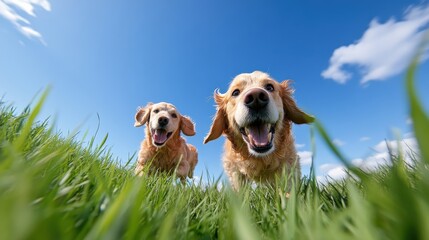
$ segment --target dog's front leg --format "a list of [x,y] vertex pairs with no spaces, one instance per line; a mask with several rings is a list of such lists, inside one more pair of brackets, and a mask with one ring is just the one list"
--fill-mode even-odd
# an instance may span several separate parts
[[183,181],[185,180],[188,175],[190,168],[189,162],[185,159],[181,159],[176,171],[176,175]]
[[245,175],[241,173],[238,171],[232,171],[230,175],[230,182],[232,187],[234,191],[239,191],[241,187],[245,185],[248,181]]

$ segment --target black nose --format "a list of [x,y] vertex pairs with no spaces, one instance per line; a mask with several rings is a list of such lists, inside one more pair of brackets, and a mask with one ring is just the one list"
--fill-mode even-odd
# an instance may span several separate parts
[[265,90],[259,89],[254,89],[252,90],[251,90],[246,94],[244,99],[244,103],[247,107],[251,109],[258,110],[264,108],[269,102],[269,97]]
[[168,124],[169,120],[167,117],[160,117],[158,120],[158,124],[161,126],[166,126]]

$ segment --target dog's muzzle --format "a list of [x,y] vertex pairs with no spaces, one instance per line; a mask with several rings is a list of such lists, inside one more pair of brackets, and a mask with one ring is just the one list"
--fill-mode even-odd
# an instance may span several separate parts
[[249,151],[254,155],[261,156],[268,154],[274,149],[273,141],[275,132],[275,124],[278,119],[278,115],[270,102],[270,97],[265,89],[258,88],[254,88],[245,93],[242,104],[243,108],[238,121],[239,129],[243,139],[249,147]]
[[165,117],[161,117],[158,119],[157,126],[157,127],[153,129],[151,129],[151,131],[153,143],[155,146],[160,147],[164,145],[172,134],[172,132],[168,132],[167,130],[167,126],[169,122],[169,119]]
[[262,122],[257,121],[257,122],[252,123],[245,127],[240,127],[240,132],[244,140],[248,145],[249,149],[253,151],[258,154],[268,154],[273,147],[273,142],[275,131],[274,125]]

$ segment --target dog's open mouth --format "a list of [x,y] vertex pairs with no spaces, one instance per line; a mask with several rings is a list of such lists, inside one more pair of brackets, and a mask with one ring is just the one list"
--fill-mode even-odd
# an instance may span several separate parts
[[241,127],[240,130],[243,138],[250,148],[257,153],[262,154],[266,153],[271,150],[273,146],[273,142],[275,131],[274,125],[268,123],[260,122],[255,122],[243,127]]
[[151,130],[153,142],[156,146],[160,146],[164,145],[169,138],[172,134],[172,132],[168,132],[164,129],[153,129]]

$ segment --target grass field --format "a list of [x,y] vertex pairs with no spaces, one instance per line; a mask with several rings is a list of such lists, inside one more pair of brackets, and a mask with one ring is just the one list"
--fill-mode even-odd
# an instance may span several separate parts
[[131,170],[135,160],[125,167],[120,167],[105,145],[106,138],[97,146],[93,138],[86,143],[73,137],[64,137],[54,131],[48,122],[34,122],[43,104],[46,93],[34,107],[18,114],[12,107],[2,103],[0,113],[0,239],[247,239],[429,239],[429,120],[415,94],[413,81],[416,64],[413,64],[408,71],[406,83],[411,116],[420,152],[413,154],[414,165],[405,164],[403,153],[391,154],[392,165],[371,173],[366,173],[349,164],[332,142],[319,122],[314,125],[315,132],[321,135],[332,150],[354,176],[342,181],[319,186],[313,173],[296,185],[279,180],[276,188],[261,186],[254,188],[244,188],[237,194],[227,187],[219,188],[219,180],[215,179],[206,184],[179,184],[174,178],[163,176],[135,178]]

